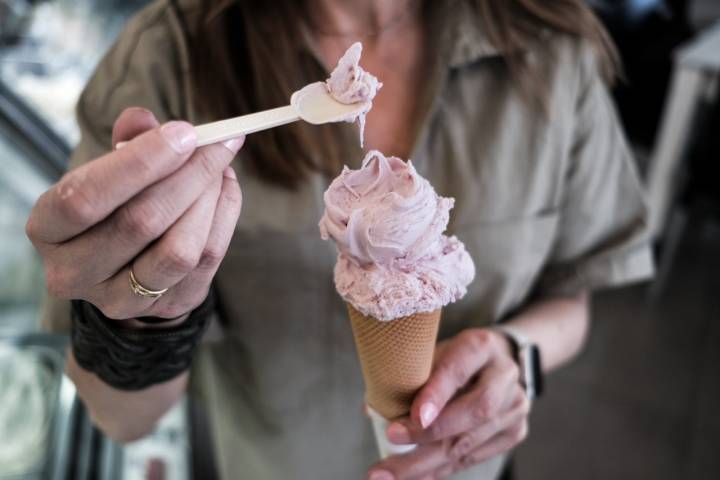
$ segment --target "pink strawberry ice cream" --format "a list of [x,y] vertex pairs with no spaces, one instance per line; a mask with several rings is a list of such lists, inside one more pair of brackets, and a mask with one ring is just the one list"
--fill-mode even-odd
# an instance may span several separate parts
[[362,43],[356,42],[350,47],[339,61],[326,83],[329,92],[333,98],[342,103],[348,104],[361,103],[367,104],[360,114],[347,119],[348,123],[358,120],[360,128],[360,142],[363,147],[364,139],[365,118],[372,106],[372,101],[382,85],[376,77],[362,69],[359,65],[360,58],[362,53]]
[[420,312],[430,312],[462,298],[475,273],[473,261],[458,238],[443,235],[455,200],[438,196],[428,181],[420,176],[411,164],[395,157],[387,158],[379,151],[370,151],[359,170],[345,169],[332,183],[324,195],[326,209],[319,225],[322,238],[335,240],[338,251],[338,258],[335,270],[335,283],[340,296],[362,313],[386,321]]

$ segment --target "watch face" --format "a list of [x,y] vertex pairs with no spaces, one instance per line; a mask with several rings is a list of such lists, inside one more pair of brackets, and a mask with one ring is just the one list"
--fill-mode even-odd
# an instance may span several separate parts
[[537,346],[531,344],[529,351],[531,362],[530,362],[532,370],[532,376],[534,380],[534,393],[535,397],[539,397],[543,392],[544,385],[543,384],[543,374],[541,361],[540,352]]

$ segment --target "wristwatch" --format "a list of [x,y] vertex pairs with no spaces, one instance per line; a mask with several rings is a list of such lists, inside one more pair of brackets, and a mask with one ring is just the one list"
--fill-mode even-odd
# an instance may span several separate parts
[[544,385],[541,359],[539,347],[510,326],[506,325],[496,325],[494,328],[503,333],[510,342],[513,350],[513,354],[520,370],[520,381],[524,388],[529,399],[534,399],[542,395]]

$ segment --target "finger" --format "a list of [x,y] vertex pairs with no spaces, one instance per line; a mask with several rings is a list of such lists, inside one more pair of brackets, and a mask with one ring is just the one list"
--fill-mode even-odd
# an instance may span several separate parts
[[[89,277],[82,283],[97,284],[104,281],[118,273],[152,242],[164,234],[167,229],[176,222],[212,183],[222,178],[222,172],[235,156],[241,145],[242,141],[230,143],[210,145],[198,149],[189,161],[173,174],[143,191],[117,210],[110,218],[78,237],[63,245],[66,258],[73,258],[85,265],[83,273]],[[106,249],[101,262],[97,258],[98,245]]]
[[131,107],[123,111],[114,124],[112,134],[112,141],[111,145],[113,149],[120,142],[126,142],[131,140],[147,131],[158,127],[159,123],[153,113],[143,108],[137,107]]
[[462,332],[455,337],[436,360],[429,379],[416,395],[411,408],[410,418],[419,426],[424,428],[430,425],[453,396],[468,383],[473,376],[489,361],[491,352],[490,343],[490,334],[487,330],[471,329]]
[[114,151],[70,171],[55,185],[41,196],[31,214],[27,227],[29,237],[37,242],[58,243],[66,241],[101,221],[143,189],[176,171],[190,156],[195,148],[196,137],[192,125],[182,122],[171,122],[161,127],[147,132],[134,139],[122,150]]
[[458,461],[464,456],[483,445],[498,433],[508,429],[526,419],[530,410],[530,402],[519,385],[517,397],[509,409],[497,417],[462,435],[455,441],[450,449],[449,454],[451,460]]
[[[508,399],[512,399],[518,385],[518,372],[514,364],[502,361],[493,361],[484,367],[481,371],[477,382],[470,390],[456,398],[445,407],[437,418],[429,427],[424,429],[416,423],[405,419],[399,420],[388,428],[388,435],[393,442],[395,439],[407,441],[402,443],[429,443],[449,438],[467,431],[493,419],[501,413]],[[394,424],[399,422],[406,429],[407,433],[404,438],[400,438],[401,429]]]
[[198,266],[201,256],[205,248],[212,225],[215,210],[223,182],[219,179],[207,189],[180,219],[167,230],[165,234],[145,252],[133,262],[133,270],[137,278],[145,286],[151,290],[159,290],[173,286]]
[[[173,287],[196,267],[207,242],[222,182],[218,180],[214,185],[201,195],[199,199],[151,247],[133,261],[132,270],[137,281],[147,289],[157,291]],[[140,297],[132,292],[129,283],[129,268],[125,268],[99,286],[104,296],[93,302],[107,317],[117,319],[126,319],[140,316],[156,302],[157,298]],[[168,291],[166,295],[170,296],[176,292]]]
[[394,480],[408,480],[422,477],[440,468],[449,462],[446,453],[446,446],[439,442],[434,444],[418,446],[417,448],[405,454],[391,456],[372,466],[369,470],[369,478],[373,478],[373,473],[377,478],[382,478],[378,472],[386,472],[390,474]]
[[206,296],[212,281],[229,247],[242,208],[242,197],[240,188],[232,168],[228,167],[224,173],[223,184],[216,208],[212,226],[207,243],[197,267],[172,289],[173,295],[167,297],[163,296],[150,309],[150,315],[168,318],[175,318],[192,310],[202,303]]
[[466,469],[483,462],[495,456],[510,450],[522,442],[527,437],[528,431],[527,420],[522,420],[511,428],[495,435],[494,437],[469,453],[461,457],[455,464],[458,469]]

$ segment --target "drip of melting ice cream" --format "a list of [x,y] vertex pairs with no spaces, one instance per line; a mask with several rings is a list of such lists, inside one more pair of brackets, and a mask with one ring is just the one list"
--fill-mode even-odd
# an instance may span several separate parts
[[362,46],[361,42],[355,42],[341,58],[326,83],[327,88],[332,97],[338,101],[346,104],[363,103],[367,106],[359,113],[347,119],[348,122],[359,121],[360,131],[360,142],[362,147],[364,143],[365,118],[372,106],[372,101],[383,84],[377,78],[360,67],[359,63],[362,52]]
[[377,150],[367,154],[360,169],[352,170],[346,167],[324,194],[326,209],[319,225],[322,239],[333,239],[339,252],[335,271],[335,284],[340,295],[362,313],[383,320],[390,320],[417,313],[433,311],[463,297],[475,274],[474,263],[462,244],[456,237],[443,235],[455,200],[438,196],[428,181],[420,176],[411,164],[395,157],[387,158]]

